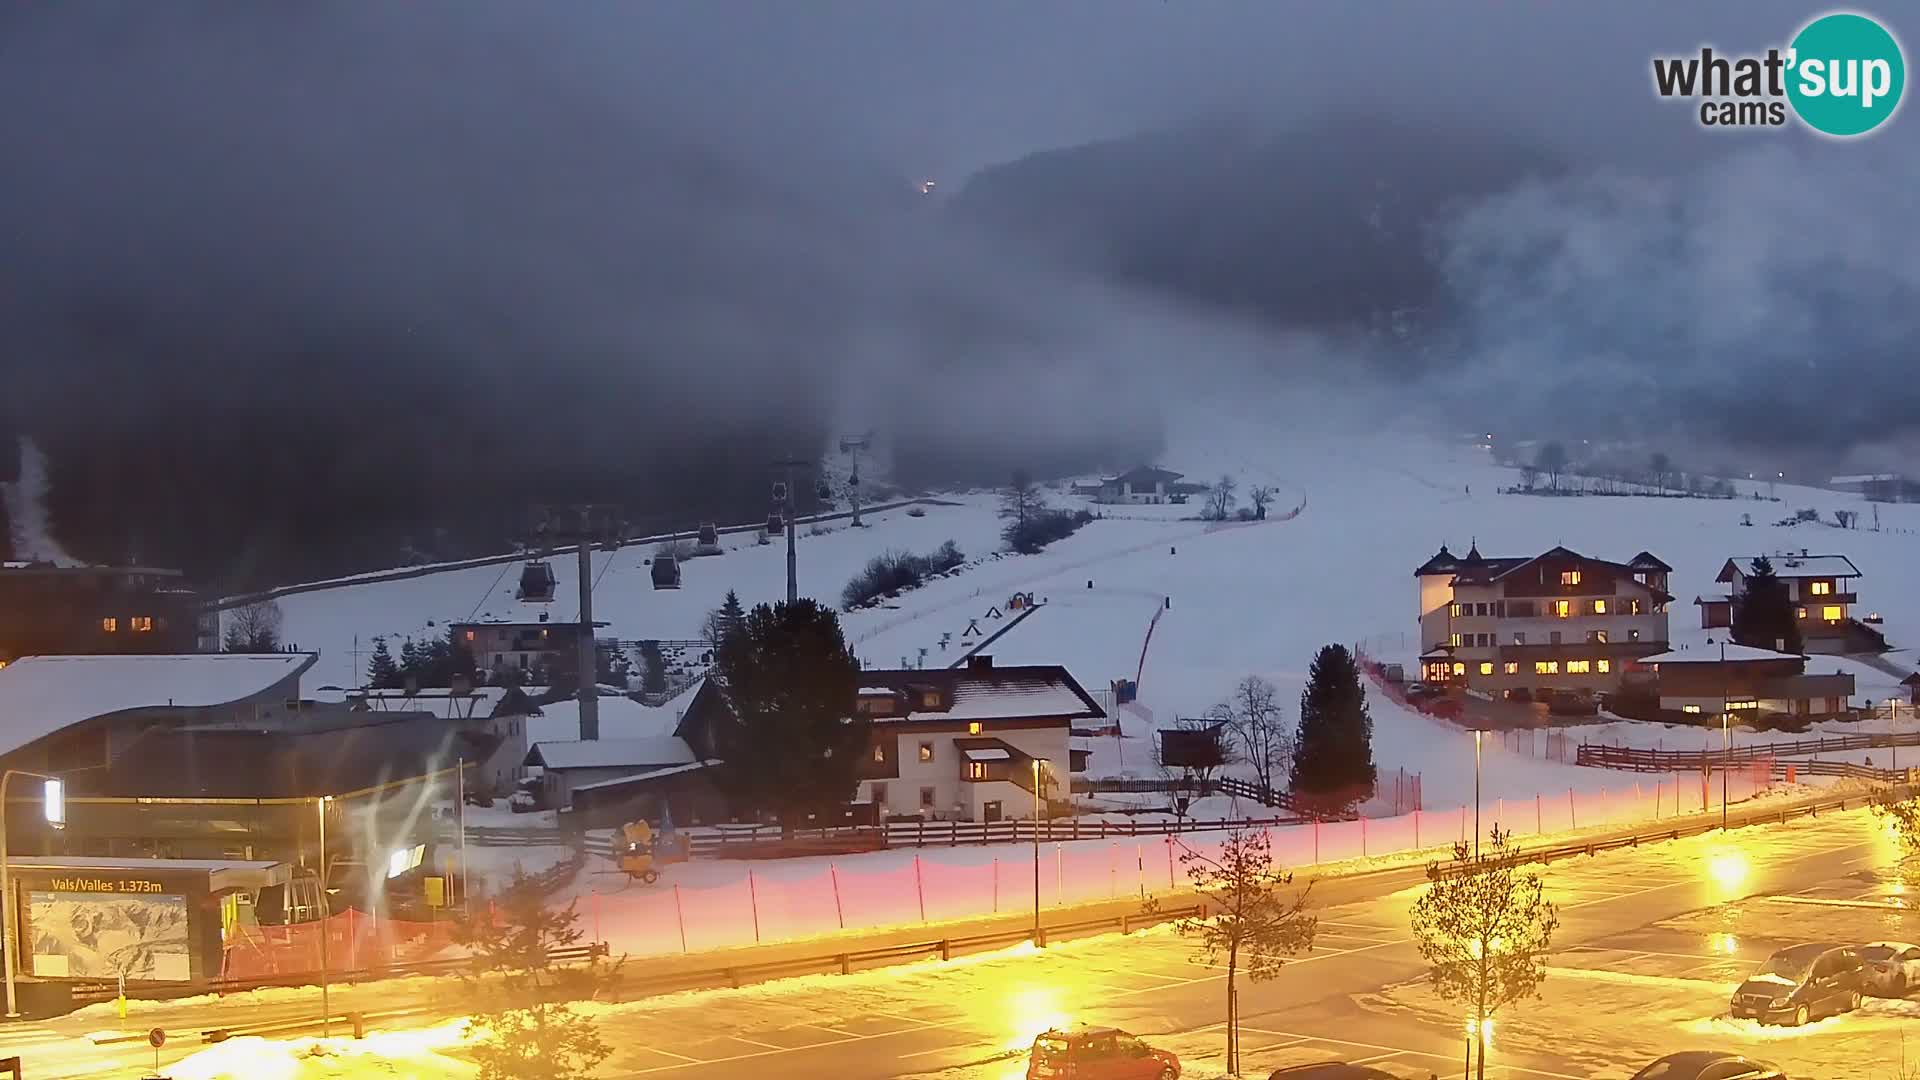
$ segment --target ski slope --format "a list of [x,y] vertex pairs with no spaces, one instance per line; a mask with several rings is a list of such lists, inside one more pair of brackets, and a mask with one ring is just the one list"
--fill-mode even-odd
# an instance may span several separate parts
[[[1860,612],[1880,611],[1896,649],[1920,639],[1920,569],[1913,558],[1920,506],[1879,506],[1882,532],[1825,525],[1772,526],[1798,509],[1871,511],[1860,497],[1780,484],[1778,501],[1621,497],[1549,497],[1496,494],[1516,477],[1472,446],[1383,433],[1335,443],[1282,439],[1257,429],[1216,426],[1161,459],[1196,480],[1231,472],[1242,486],[1268,482],[1279,490],[1267,522],[1222,526],[1181,519],[1196,506],[1120,507],[1039,555],[993,557],[1001,523],[990,491],[953,496],[956,505],[871,515],[869,528],[834,527],[798,538],[801,592],[831,600],[869,557],[886,550],[927,551],[952,538],[974,563],[882,607],[843,615],[853,649],[869,666],[945,665],[1006,622],[988,615],[1020,590],[1045,605],[987,649],[999,663],[1064,663],[1091,692],[1140,675],[1139,705],[1157,724],[1202,712],[1248,673],[1276,681],[1291,713],[1314,651],[1328,642],[1360,643],[1380,659],[1411,663],[1417,653],[1413,569],[1445,542],[1459,552],[1475,541],[1488,556],[1534,554],[1556,544],[1618,561],[1646,548],[1673,566],[1671,635],[1676,647],[1705,644],[1692,598],[1717,591],[1713,579],[1726,558],[1800,549],[1849,555],[1862,571]],[[557,557],[557,602],[533,606],[513,600],[518,564],[457,570],[409,580],[358,585],[285,597],[286,639],[322,653],[310,682],[353,685],[374,635],[434,635],[451,619],[577,617],[573,558]],[[653,590],[643,547],[594,555],[595,615],[622,639],[696,637],[703,616],[734,588],[749,605],[784,597],[785,546],[729,536],[725,554],[685,562],[681,590]],[[1454,804],[1472,795],[1471,736],[1374,696],[1376,758],[1382,770],[1421,771],[1428,805]],[[1485,790],[1515,797],[1619,781],[1599,771],[1488,753]],[[1124,751],[1095,757],[1106,771],[1151,775],[1144,718],[1128,714]],[[1855,671],[1861,698],[1885,699],[1897,678],[1850,661],[1816,657],[1809,669]],[[1056,490],[1049,499],[1067,507],[1080,501]],[[1905,668],[1912,655],[1903,649],[1887,658]]]

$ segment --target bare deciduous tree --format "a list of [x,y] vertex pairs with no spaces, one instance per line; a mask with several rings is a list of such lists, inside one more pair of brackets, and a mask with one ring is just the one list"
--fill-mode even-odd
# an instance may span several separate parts
[[1222,722],[1238,744],[1240,758],[1251,766],[1260,785],[1271,792],[1289,774],[1293,750],[1293,733],[1284,720],[1282,708],[1274,684],[1256,675],[1248,675],[1237,683],[1228,699],[1214,706],[1208,715]]
[[1551,935],[1558,925],[1554,906],[1543,898],[1543,881],[1538,873],[1521,871],[1518,854],[1509,843],[1510,834],[1494,826],[1484,852],[1464,843],[1456,844],[1451,862],[1428,865],[1429,891],[1413,904],[1411,920],[1417,948],[1431,966],[1430,983],[1443,1000],[1464,1002],[1472,1011],[1469,1047],[1477,1049],[1477,1076],[1483,1080],[1490,1021],[1501,1007],[1519,999],[1536,996],[1544,976]]
[[1524,464],[1519,467],[1523,491],[1532,491],[1538,482],[1539,472],[1537,468],[1530,464]]
[[1223,475],[1208,491],[1206,517],[1212,520],[1225,520],[1237,501],[1237,483],[1232,475]]
[[1274,863],[1269,833],[1261,828],[1229,832],[1216,858],[1183,844],[1180,860],[1194,889],[1205,902],[1206,915],[1183,918],[1174,923],[1177,932],[1196,941],[1196,958],[1210,965],[1225,964],[1227,998],[1227,1056],[1225,1072],[1238,1075],[1240,1022],[1237,979],[1242,970],[1255,983],[1276,977],[1288,958],[1312,949],[1318,918],[1308,913],[1311,883],[1289,897],[1293,874]]
[[1249,490],[1248,497],[1253,507],[1256,520],[1264,520],[1266,516],[1266,509],[1276,495],[1276,489],[1267,485],[1256,485]]
[[1552,490],[1558,492],[1560,476],[1566,471],[1570,458],[1565,448],[1560,442],[1549,442],[1541,447],[1536,457],[1535,464],[1538,470],[1547,476]]
[[1222,768],[1237,761],[1238,757],[1225,724],[1217,718],[1177,718],[1172,729],[1162,729],[1155,757],[1162,775],[1203,797],[1211,793],[1213,778]]
[[283,615],[277,600],[265,599],[245,604],[228,612],[223,637],[223,646],[226,652],[243,653],[260,653],[273,652],[279,649]]

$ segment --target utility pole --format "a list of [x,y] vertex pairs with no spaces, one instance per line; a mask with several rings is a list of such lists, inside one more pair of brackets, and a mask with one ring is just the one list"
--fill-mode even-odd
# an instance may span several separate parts
[[849,483],[851,506],[851,526],[862,527],[862,520],[860,515],[861,501],[859,467],[859,454],[870,447],[870,437],[863,437],[855,439],[842,438],[839,443],[841,451],[851,456],[851,471]]
[[785,481],[776,483],[774,494],[775,501],[784,503],[787,544],[786,563],[787,580],[786,585],[786,602],[791,605],[797,601],[797,568],[796,539],[797,535],[796,500],[794,493],[794,469],[810,468],[811,463],[803,459],[790,458],[773,463],[775,467],[784,469]]

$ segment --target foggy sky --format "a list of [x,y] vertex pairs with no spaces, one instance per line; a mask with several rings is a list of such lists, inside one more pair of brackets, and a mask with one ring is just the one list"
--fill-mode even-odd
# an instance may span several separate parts
[[[959,229],[907,186],[924,177],[956,190],[973,170],[1036,151],[1173,124],[1213,108],[1249,110],[1283,127],[1328,106],[1364,104],[1543,139],[1574,163],[1575,175],[1469,206],[1435,230],[1436,256],[1464,313],[1457,350],[1418,391],[1527,422],[1572,390],[1649,428],[1763,397],[1791,405],[1804,386],[1845,380],[1849,404],[1769,437],[1830,442],[1913,409],[1916,120],[1910,108],[1884,134],[1848,145],[1771,132],[1709,133],[1649,90],[1652,53],[1779,44],[1818,7],[1751,0],[1689,5],[1311,4],[1170,0],[982,0],[961,4],[720,0],[560,4],[418,0],[297,6],[175,1],[160,5],[60,4],[0,8],[0,327],[13,410],[55,424],[76,395],[128,422],[174,400],[321,404],[363,393],[418,394],[480,424],[589,397],[594,424],[553,424],[590,456],[613,420],[660,438],[808,416],[817,432],[880,428],[921,456],[975,457],[984,477],[1035,456],[1118,465],[1151,453],[1182,379],[1343,370],[1342,344],[1275,333],[1055,266],[1012,240]],[[100,348],[95,329],[103,311],[155,330],[165,349]],[[1313,385],[1248,383],[1281,396]]]

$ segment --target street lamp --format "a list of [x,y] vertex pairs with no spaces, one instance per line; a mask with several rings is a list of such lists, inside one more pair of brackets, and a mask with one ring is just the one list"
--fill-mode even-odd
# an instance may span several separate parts
[[1474,816],[1474,854],[1476,861],[1479,857],[1479,851],[1481,827],[1480,820],[1482,744],[1484,729],[1474,729],[1475,747],[1475,793]]
[[1722,821],[1723,833],[1728,828],[1728,773],[1731,766],[1728,691],[1730,676],[1726,667],[1725,644],[1724,638],[1720,643],[1720,656],[1723,690],[1722,712],[1723,746],[1722,774],[1723,778]]
[[12,887],[10,879],[5,815],[7,785],[16,774],[44,781],[43,815],[47,823],[55,829],[63,829],[66,823],[63,782],[57,777],[21,770],[8,770],[0,774],[0,925],[0,953],[4,953],[6,1016],[10,1020],[19,1016],[16,997],[15,968],[19,952],[14,918],[11,905]]
[[1041,760],[1036,757],[1032,761],[1034,808],[1033,847],[1033,875],[1034,917],[1033,938],[1036,946],[1044,946],[1041,926],[1040,889],[1040,826],[1042,805],[1041,800]]
[[327,889],[327,872],[326,833],[327,805],[331,800],[331,796],[322,796],[315,799],[318,815],[319,858],[318,893],[321,916],[319,924],[323,1038],[330,1036],[330,1000],[328,942],[331,912]]

